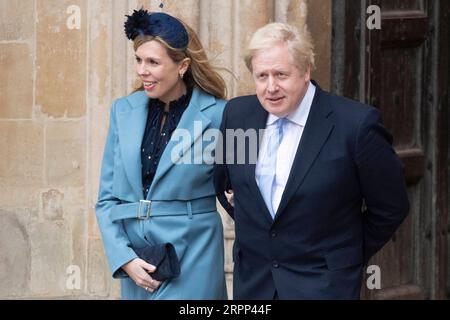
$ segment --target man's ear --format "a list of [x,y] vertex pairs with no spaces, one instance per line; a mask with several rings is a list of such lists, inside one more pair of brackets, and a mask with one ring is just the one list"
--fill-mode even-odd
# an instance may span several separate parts
[[311,67],[308,65],[305,70],[304,75],[305,81],[308,82],[311,80]]

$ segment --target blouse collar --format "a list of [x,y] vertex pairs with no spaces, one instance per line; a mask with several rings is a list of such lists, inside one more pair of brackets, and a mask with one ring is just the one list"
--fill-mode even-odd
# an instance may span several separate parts
[[[186,93],[177,99],[170,102],[169,105],[169,113],[176,110],[177,109],[185,109],[188,105],[192,95],[193,89],[188,87]],[[160,108],[164,110],[165,104],[165,103],[158,99],[149,99],[149,104],[147,104],[153,108]]]

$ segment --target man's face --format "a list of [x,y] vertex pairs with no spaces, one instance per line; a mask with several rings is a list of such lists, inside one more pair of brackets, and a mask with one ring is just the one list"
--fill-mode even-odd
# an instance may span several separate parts
[[286,44],[280,44],[271,48],[258,51],[254,56],[252,60],[252,73],[256,87],[256,94],[260,102],[266,111],[280,117],[285,117],[290,114],[298,107],[307,91],[310,78],[310,73],[309,68],[306,72],[302,73],[295,64]]

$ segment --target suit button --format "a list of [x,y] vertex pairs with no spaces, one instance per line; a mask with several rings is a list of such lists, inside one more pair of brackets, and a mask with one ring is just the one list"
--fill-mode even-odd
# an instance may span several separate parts
[[272,231],[271,233],[271,237],[274,238],[278,235],[277,234],[276,231]]
[[278,260],[274,260],[272,261],[272,265],[274,268],[278,268],[279,266],[278,262],[276,261]]

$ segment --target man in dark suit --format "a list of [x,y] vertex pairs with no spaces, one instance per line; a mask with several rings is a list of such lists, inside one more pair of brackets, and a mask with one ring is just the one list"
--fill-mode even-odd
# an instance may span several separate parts
[[[234,299],[359,299],[362,281],[363,268],[370,258],[387,243],[410,210],[401,163],[392,147],[392,137],[383,126],[378,109],[322,91],[317,83],[310,79],[310,72],[314,65],[314,56],[310,33],[305,29],[299,30],[286,24],[272,23],[258,30],[251,39],[246,58],[246,63],[255,81],[256,95],[240,97],[230,100],[225,108],[221,128],[223,140],[216,149],[215,185],[219,201],[235,221],[236,240],[233,248],[234,270]],[[224,191],[233,189],[233,206],[227,201]],[[229,132],[246,132],[246,139],[238,139]],[[251,139],[253,132],[257,139]]]

